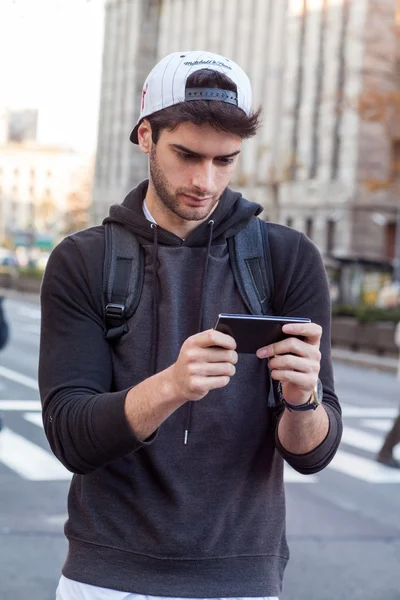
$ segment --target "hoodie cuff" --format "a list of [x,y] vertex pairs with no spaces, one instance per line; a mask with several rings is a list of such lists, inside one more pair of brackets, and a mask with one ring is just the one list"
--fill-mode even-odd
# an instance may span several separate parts
[[113,459],[122,458],[128,454],[153,443],[156,438],[158,433],[158,429],[145,440],[143,441],[138,438],[126,419],[124,406],[126,396],[130,388],[125,390],[111,393],[105,393],[98,396],[93,404],[91,419],[92,430],[92,434],[96,442],[103,452]]
[[318,472],[325,468],[332,460],[340,443],[342,428],[338,418],[337,412],[328,405],[323,405],[326,411],[329,419],[329,429],[326,437],[318,446],[308,453],[304,454],[294,454],[287,452],[280,442],[278,435],[278,427],[276,428],[275,441],[277,449],[286,462],[295,470],[303,474],[313,474]]

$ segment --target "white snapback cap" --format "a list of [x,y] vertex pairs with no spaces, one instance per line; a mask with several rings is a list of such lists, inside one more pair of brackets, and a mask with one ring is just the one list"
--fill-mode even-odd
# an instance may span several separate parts
[[[130,139],[133,143],[138,144],[137,130],[142,119],[156,112],[176,104],[191,100],[218,100],[230,103],[235,105],[249,115],[251,110],[252,94],[250,81],[246,73],[233,61],[217,54],[204,51],[189,51],[185,52],[175,52],[168,55],[155,65],[145,81],[142,92],[140,116],[136,125],[130,133]],[[223,73],[235,83],[237,88],[237,93],[223,90],[204,88],[198,88],[186,89],[186,81],[192,73],[202,69],[209,69]]]

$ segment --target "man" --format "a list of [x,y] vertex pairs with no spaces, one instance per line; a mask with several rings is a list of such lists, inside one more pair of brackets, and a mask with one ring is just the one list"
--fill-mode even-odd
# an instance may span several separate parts
[[3,306],[4,297],[0,296],[0,350],[4,348],[7,344],[9,336],[9,328],[8,323],[7,323]]
[[[283,458],[301,473],[313,473],[325,467],[334,455],[341,437],[341,415],[334,389],[330,355],[330,300],[325,273],[319,252],[307,237],[291,229],[272,224],[268,225],[275,284],[274,307],[280,314],[309,317],[313,322],[284,328],[291,336],[252,355],[237,355],[235,339],[213,329],[218,313],[249,313],[233,279],[226,240],[241,231],[261,208],[227,187],[238,161],[243,140],[256,134],[260,112],[251,112],[251,86],[246,74],[231,60],[206,52],[184,52],[167,55],[152,71],[144,84],[140,118],[129,137],[149,158],[149,179],[130,192],[121,205],[112,206],[106,222],[120,223],[138,239],[145,252],[144,283],[139,303],[126,332],[115,345],[105,340],[102,289],[105,226],[92,228],[65,239],[51,255],[43,282],[40,383],[45,431],[55,455],[74,473],[69,496],[69,514],[65,530],[70,546],[57,592],[57,599],[136,599],[138,595],[189,598],[254,597],[277,598],[288,557],[285,529]],[[278,410],[268,405],[269,375],[281,384]]]
[[[5,315],[3,307],[3,303],[4,297],[0,296],[0,350],[2,350],[7,344],[9,336],[9,327],[5,317]],[[3,418],[0,413],[0,432],[3,428]]]
[[400,413],[394,420],[391,428],[387,434],[385,438],[382,446],[377,455],[377,461],[385,465],[393,468],[400,469],[400,461],[393,456],[394,449],[400,442]]

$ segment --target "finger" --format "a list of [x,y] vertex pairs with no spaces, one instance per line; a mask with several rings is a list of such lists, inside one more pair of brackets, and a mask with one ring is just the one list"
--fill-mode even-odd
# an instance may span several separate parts
[[223,348],[230,350],[236,350],[236,343],[233,337],[213,329],[210,329],[194,335],[189,338],[189,342],[203,348],[209,348],[215,346]]
[[211,377],[201,378],[200,380],[203,388],[207,389],[208,391],[225,387],[230,383],[230,376],[217,376],[213,377],[209,376]]
[[213,377],[208,378],[208,385],[210,390],[215,389],[217,389],[225,387],[230,383],[230,377],[222,376],[220,377]]
[[198,400],[202,398],[211,390],[224,387],[228,385],[230,381],[230,376],[203,377],[200,376],[191,378],[191,379],[187,388],[188,392],[188,399]]
[[312,345],[319,345],[322,334],[322,327],[315,323],[294,323],[290,324],[285,324],[282,328],[282,330],[285,334],[302,337],[308,343]]
[[315,374],[305,373],[301,373],[296,371],[282,370],[272,370],[271,373],[271,378],[282,383],[289,383],[299,388],[305,390],[313,389],[317,382],[317,378]]
[[220,363],[227,362],[233,364],[237,364],[238,360],[238,353],[234,350],[227,350],[217,347],[213,348],[209,348],[201,351],[205,353],[205,362],[222,362]]
[[313,345],[307,342],[294,337],[290,337],[283,340],[260,349],[257,352],[257,356],[260,358],[270,357],[278,355],[289,354],[291,353],[302,357],[312,359],[314,358],[320,360],[319,345]]
[[238,360],[238,353],[234,350],[227,350],[216,346],[212,347],[203,348],[194,344],[186,347],[183,354],[184,358],[187,363],[222,363],[237,364]]
[[236,369],[234,365],[228,362],[216,363],[203,362],[201,363],[191,363],[188,367],[189,376],[213,377],[226,376],[231,377],[235,375]]
[[276,356],[270,359],[268,364],[269,370],[290,370],[305,373],[318,373],[320,368],[320,364],[318,360],[313,360],[307,359],[290,354],[286,354],[281,356]]

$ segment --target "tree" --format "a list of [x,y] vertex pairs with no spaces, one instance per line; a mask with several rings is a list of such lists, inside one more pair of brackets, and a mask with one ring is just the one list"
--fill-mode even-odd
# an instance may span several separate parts
[[67,195],[67,202],[66,211],[64,217],[64,234],[69,234],[87,227],[89,222],[89,212],[92,196],[93,170],[93,161],[89,167],[82,167],[74,176],[75,185],[71,192]]

